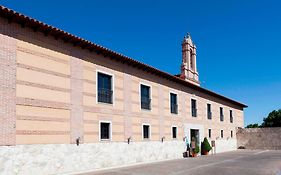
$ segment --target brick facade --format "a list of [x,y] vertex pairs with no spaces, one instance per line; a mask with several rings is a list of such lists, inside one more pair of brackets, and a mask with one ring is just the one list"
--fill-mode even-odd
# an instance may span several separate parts
[[131,76],[129,75],[124,75],[124,103],[126,107],[124,109],[124,128],[125,126],[124,138],[128,138],[132,137],[133,133],[132,128],[132,122],[130,117],[131,115],[131,94],[129,93],[125,93],[131,91],[131,82],[132,84]]
[[82,95],[83,89],[82,76],[83,76],[82,72],[83,72],[82,62],[79,58],[71,57],[70,64],[70,69],[71,79],[70,77],[71,85],[71,97],[70,112],[71,110],[70,119],[70,127],[71,133],[70,135],[71,139],[71,143],[76,143],[76,139],[78,139],[79,137],[80,143],[83,143],[84,138],[83,127],[83,106],[82,108],[83,102],[83,93]]
[[[174,140],[171,130],[173,126],[177,126],[177,140],[181,141],[185,134],[184,123],[200,124],[202,129],[201,136],[208,136],[207,130],[211,127],[213,135],[211,139],[218,139],[221,128],[226,132],[227,137],[230,137],[230,131],[234,131],[236,126],[243,127],[243,107],[236,103],[199,91],[192,86],[174,82],[129,65],[117,61],[107,56],[76,47],[60,39],[56,39],[49,35],[15,24],[1,18],[0,22],[1,26],[0,50],[1,66],[0,84],[1,90],[0,98],[1,102],[0,145],[29,144],[63,144],[75,143],[77,138],[80,138],[80,143],[92,143],[99,142],[99,121],[108,121],[112,123],[112,142],[124,142],[131,136],[133,142],[143,141],[142,124],[146,123],[151,126],[151,137],[149,141],[159,141],[165,136],[165,141]],[[99,70],[112,75],[114,80],[113,95],[114,101],[112,105],[98,103],[96,91],[97,82],[96,75]],[[140,83],[148,84],[151,88],[151,110],[142,110],[140,104]],[[219,114],[219,107],[224,107],[227,116],[229,110],[233,110],[235,119],[233,124],[228,121],[220,122],[218,118]],[[170,91],[178,94],[178,114],[170,114]],[[191,117],[190,98],[195,98],[198,102],[198,117]],[[212,103],[214,119],[209,121],[206,117],[206,103]]]
[[[0,145],[15,145],[16,117],[16,105],[15,101],[16,97],[16,39],[6,35],[0,34]],[[0,23],[2,30],[6,30],[5,24],[3,24],[3,29]],[[2,31],[3,33],[6,32],[8,33],[10,31]]]
[[[0,174],[9,174],[13,172],[17,174],[56,174],[116,166],[123,166],[128,164],[178,158],[182,157],[182,151],[186,150],[182,137],[189,137],[190,129],[200,129],[200,141],[208,135],[208,129],[212,129],[212,140],[216,140],[216,152],[236,150],[236,137],[231,138],[230,133],[238,127],[243,127],[244,123],[243,109],[244,105],[200,87],[198,77],[194,77],[197,84],[193,85],[194,76],[185,81],[175,76],[171,75],[87,41],[25,17],[0,6],[0,68],[0,146],[2,146],[0,150],[0,163],[5,162],[4,168],[0,167]],[[113,104],[99,103],[97,99],[97,75],[99,71],[112,75]],[[151,87],[151,110],[141,110],[141,98],[140,87],[142,83]],[[107,121],[111,123],[110,132],[110,139],[103,140],[99,138],[101,134],[100,127],[100,121]],[[234,116],[234,122],[219,120],[219,107],[225,108],[225,117],[232,109]],[[178,94],[177,102],[178,114],[171,114],[170,103],[170,92]],[[195,98],[198,103],[198,116],[192,118],[190,100]],[[209,120],[206,116],[206,103],[212,104],[213,119]],[[149,139],[143,138],[143,124],[148,124],[150,128]],[[176,139],[173,137],[172,130],[173,126],[177,127]],[[225,138],[218,138],[221,130],[225,130]],[[70,145],[76,143],[76,138],[80,138],[81,146]],[[127,145],[127,140],[130,136],[133,142]],[[196,66],[196,58],[192,61]],[[186,82],[192,79],[191,83]],[[161,142],[162,137],[166,138]]]

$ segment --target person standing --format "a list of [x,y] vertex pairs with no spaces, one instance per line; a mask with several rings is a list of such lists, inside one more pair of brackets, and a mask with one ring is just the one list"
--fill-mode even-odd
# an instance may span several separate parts
[[188,137],[185,137],[186,150],[188,158],[190,155],[190,147],[188,139]]

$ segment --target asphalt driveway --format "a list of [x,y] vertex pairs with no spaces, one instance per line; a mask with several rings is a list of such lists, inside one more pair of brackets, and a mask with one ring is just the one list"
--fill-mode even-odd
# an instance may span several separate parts
[[85,175],[277,175],[281,175],[281,150],[239,150],[237,151],[217,154],[215,155],[203,156],[195,158],[180,159],[169,161],[132,166],[124,168],[120,168],[94,172],[90,173],[82,174]]

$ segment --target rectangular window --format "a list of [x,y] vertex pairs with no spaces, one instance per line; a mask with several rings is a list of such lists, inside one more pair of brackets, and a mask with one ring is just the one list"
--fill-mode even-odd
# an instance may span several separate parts
[[178,109],[177,98],[177,94],[171,93],[170,94],[170,109],[171,113],[176,114],[178,113]]
[[143,109],[150,110],[151,108],[151,102],[150,87],[145,85],[142,85],[141,83],[141,109]]
[[208,135],[210,139],[212,135],[211,130],[212,129],[208,129]]
[[233,131],[231,129],[231,138],[233,138]]
[[230,110],[230,123],[233,123],[233,112],[234,111]]
[[197,117],[197,103],[195,99],[191,99],[191,109],[192,117]]
[[220,121],[224,121],[224,118],[223,109],[224,108],[220,107]]
[[221,138],[223,138],[223,130],[221,130]]
[[143,139],[149,139],[150,137],[150,126],[148,125],[143,125]]
[[212,119],[211,105],[212,104],[207,104],[207,117],[208,119]]
[[100,122],[100,139],[103,140],[109,140],[111,136],[111,132],[110,123],[108,122]]
[[112,82],[112,76],[102,73],[98,72],[98,102],[107,103],[112,104],[113,103],[113,99]]
[[177,138],[177,127],[172,127],[172,138],[175,139]]

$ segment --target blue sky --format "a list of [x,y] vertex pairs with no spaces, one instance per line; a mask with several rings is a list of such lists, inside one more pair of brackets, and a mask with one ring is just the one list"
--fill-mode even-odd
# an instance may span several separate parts
[[89,0],[79,1],[70,0],[66,1],[50,0],[46,1],[30,0],[0,0],[0,4],[59,28],[119,52],[172,74],[179,74],[181,59],[181,42],[185,34],[189,31],[197,47],[197,62],[202,86],[226,96],[247,104],[249,108],[245,110],[245,125],[256,122],[261,123],[263,118],[272,110],[281,108],[281,32],[281,1],[259,0],[207,1],[190,1],[186,0],[178,1],[151,1],[147,0],[137,1],[116,1],[112,0],[106,1]]

